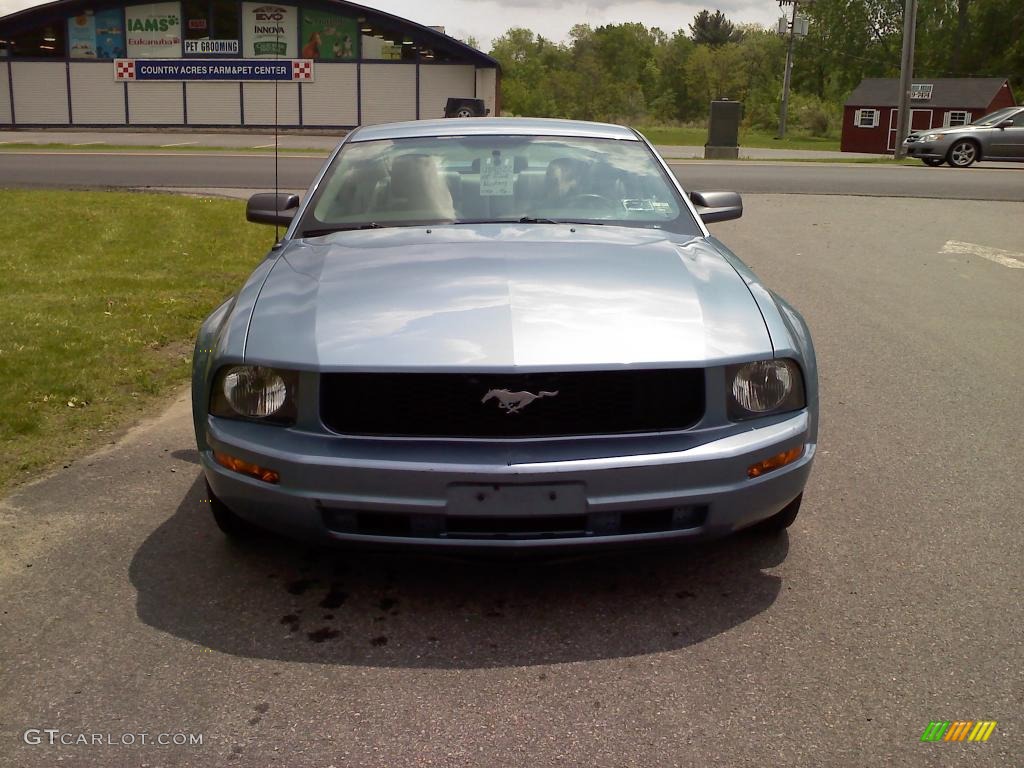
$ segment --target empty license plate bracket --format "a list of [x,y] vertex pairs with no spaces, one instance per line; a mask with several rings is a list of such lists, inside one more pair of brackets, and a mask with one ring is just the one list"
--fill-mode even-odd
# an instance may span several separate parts
[[558,516],[580,515],[587,514],[585,487],[582,483],[561,483],[557,484],[457,484],[449,486],[447,490],[447,515],[511,517]]

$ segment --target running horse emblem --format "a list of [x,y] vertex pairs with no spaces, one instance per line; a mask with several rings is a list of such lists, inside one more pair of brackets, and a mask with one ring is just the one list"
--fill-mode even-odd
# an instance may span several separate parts
[[558,395],[559,391],[540,391],[537,395],[527,391],[512,392],[506,389],[490,389],[483,397],[480,402],[484,403],[493,398],[497,398],[499,408],[510,414],[518,413],[535,400],[544,397],[553,397]]

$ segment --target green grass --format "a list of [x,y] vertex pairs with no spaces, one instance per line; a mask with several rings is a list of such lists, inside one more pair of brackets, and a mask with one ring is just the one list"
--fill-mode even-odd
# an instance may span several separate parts
[[[803,150],[839,151],[839,140],[835,138],[824,138],[804,136],[791,133],[783,140],[775,139],[774,134],[750,130],[741,130],[739,141],[741,146],[756,148],[765,148]],[[707,128],[663,127],[652,126],[638,128],[653,144],[671,146],[704,146],[708,137]]]
[[[49,143],[13,142],[0,144],[0,152],[50,151],[59,152],[63,151],[74,152],[197,152],[273,154],[273,148],[205,146],[193,145],[164,147],[157,145],[90,144],[82,145],[63,143]],[[290,148],[280,147],[278,152],[293,154],[300,153],[326,157],[331,150],[311,148]]]
[[0,190],[0,207],[4,212],[4,242],[0,254],[0,423],[0,489],[7,488],[61,462],[103,445],[167,394],[187,382],[194,336],[203,318],[238,287],[273,242],[273,229],[246,223],[242,201],[135,193]]
[[920,159],[907,157],[897,160],[887,156],[880,156],[871,158],[746,158],[749,162],[804,163],[837,164],[903,165],[924,166]]
[[[112,144],[97,144],[77,145],[66,143],[35,143],[19,142],[0,144],[0,151],[14,151],[23,152],[27,150],[49,151],[100,152],[203,152],[264,154],[274,152],[271,148],[209,146],[192,145],[167,147]],[[839,138],[819,138],[790,133],[784,141],[775,139],[774,134],[757,131],[740,130],[740,145],[746,147],[803,150],[839,151]],[[638,128],[653,144],[669,146],[703,146],[707,140],[707,128],[649,126]],[[330,150],[311,148],[282,148],[279,152],[293,154],[297,153],[326,156]]]

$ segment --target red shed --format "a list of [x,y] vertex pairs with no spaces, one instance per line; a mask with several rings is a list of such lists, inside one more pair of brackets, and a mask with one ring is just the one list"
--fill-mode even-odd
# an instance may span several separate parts
[[[999,108],[1016,105],[1007,77],[994,78],[934,78],[914,80],[911,89],[911,130],[918,130],[963,125]],[[862,81],[845,102],[841,139],[841,151],[882,154],[894,152],[898,127],[899,79],[868,78]]]

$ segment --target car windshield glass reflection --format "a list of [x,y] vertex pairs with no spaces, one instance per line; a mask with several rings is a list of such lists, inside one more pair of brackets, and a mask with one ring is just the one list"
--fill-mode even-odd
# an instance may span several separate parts
[[1006,119],[1015,116],[1019,110],[1016,108],[1005,108],[984,116],[974,121],[971,125],[980,126],[993,126]]
[[306,237],[338,230],[432,224],[469,224],[498,222],[538,224],[572,222],[661,228],[689,234],[699,234],[699,229],[661,164],[643,142],[588,138],[484,135],[468,137],[424,137],[351,143],[345,146],[332,164],[319,188],[300,229]]

